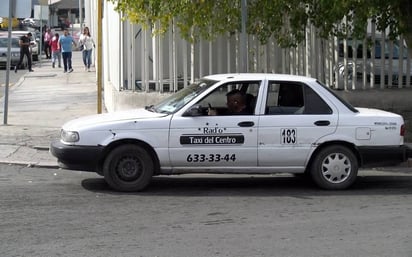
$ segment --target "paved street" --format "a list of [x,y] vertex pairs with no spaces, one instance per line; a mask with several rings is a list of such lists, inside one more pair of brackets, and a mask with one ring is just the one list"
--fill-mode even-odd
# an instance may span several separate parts
[[395,172],[361,171],[359,180],[351,190],[330,192],[321,190],[301,178],[283,175],[275,176],[184,176],[156,178],[147,191],[140,193],[120,193],[111,191],[102,178],[95,174],[53,169],[31,168],[20,166],[0,165],[0,251],[2,256],[121,256],[167,257],[198,256],[306,256],[412,256],[412,173]]

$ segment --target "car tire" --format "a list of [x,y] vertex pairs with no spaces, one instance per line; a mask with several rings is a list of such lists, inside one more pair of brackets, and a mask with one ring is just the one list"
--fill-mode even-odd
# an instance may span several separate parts
[[129,144],[115,147],[108,155],[103,164],[103,170],[104,178],[111,188],[120,191],[128,192],[144,190],[149,184],[152,178],[154,170],[154,164],[151,155],[143,148],[137,145]]
[[344,146],[335,145],[324,148],[317,153],[312,163],[310,173],[314,182],[321,188],[331,190],[339,190],[348,188],[354,183],[357,177],[358,169],[358,162],[356,157],[350,149]]

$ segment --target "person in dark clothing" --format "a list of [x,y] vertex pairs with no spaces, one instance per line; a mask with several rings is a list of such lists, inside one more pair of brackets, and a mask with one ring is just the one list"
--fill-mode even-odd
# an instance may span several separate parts
[[15,66],[14,71],[17,72],[18,68],[22,63],[25,55],[26,57],[27,55],[28,66],[29,72],[33,72],[32,67],[31,53],[30,52],[31,38],[32,34],[30,32],[22,36],[19,41],[20,49],[20,58],[19,63]]

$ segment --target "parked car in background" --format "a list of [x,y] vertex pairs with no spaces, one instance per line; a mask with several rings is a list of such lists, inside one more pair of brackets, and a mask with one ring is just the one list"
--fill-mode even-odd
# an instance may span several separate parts
[[[399,85],[399,74],[401,74],[403,81],[402,85],[406,85],[406,77],[410,76],[412,83],[412,68],[408,72],[407,68],[408,50],[405,44],[400,45],[399,40],[392,41],[386,38],[383,45],[382,42],[382,36],[378,33],[375,37],[375,41],[373,44],[371,37],[368,37],[367,42],[366,51],[364,51],[363,48],[363,40],[359,40],[347,39],[347,55],[348,59],[347,70],[345,73],[344,60],[344,41],[340,39],[338,49],[339,61],[335,68],[335,70],[338,75],[339,84],[343,86],[344,80],[344,74],[347,73],[349,83],[352,83],[353,79],[359,80],[362,78],[364,64],[366,69],[365,72],[367,75],[367,81],[370,82],[372,73],[373,71],[375,84],[380,84],[382,79],[384,79],[384,84],[388,85],[391,79],[392,85]],[[366,63],[363,63],[364,52],[366,52]],[[356,75],[353,74],[354,66],[356,66]],[[400,62],[402,62],[402,71],[400,71]],[[381,78],[382,66],[383,68],[383,78]],[[374,59],[372,59],[372,51],[374,54]],[[356,57],[356,63],[352,60]],[[373,70],[371,64],[373,61]],[[401,47],[402,49],[402,57],[401,54]],[[392,70],[390,75],[390,69]]]
[[[11,57],[10,59],[11,63],[11,67],[13,67],[18,64],[20,58],[20,54],[19,37],[13,36],[11,38]],[[0,68],[6,68],[7,66],[7,58],[8,48],[9,38],[6,36],[0,35]],[[25,57],[22,65],[27,68],[27,57]]]
[[22,24],[25,26],[37,29],[40,29],[40,21],[33,18],[25,18],[24,20],[23,18]]
[[264,174],[281,173],[308,174],[320,188],[337,190],[350,187],[355,181],[360,167],[375,167],[398,164],[405,161],[409,152],[404,143],[405,125],[402,116],[382,110],[354,107],[334,94],[331,90],[314,78],[289,75],[252,73],[248,74],[224,74],[207,76],[156,104],[142,108],[78,118],[63,125],[60,140],[52,142],[50,150],[57,158],[62,168],[96,172],[104,176],[106,181],[113,189],[123,191],[138,191],[146,188],[153,176],[190,173],[241,174]]
[[[12,31],[12,35],[17,37],[19,38],[24,35],[27,35],[28,32],[32,33],[31,44],[30,48],[31,50],[32,56],[32,60],[34,61],[38,61],[39,59],[39,55],[40,51],[38,43],[39,42],[35,39],[37,38],[38,40],[38,36],[36,32],[34,31]],[[0,36],[4,36],[7,37],[8,33],[7,31],[5,32],[0,32]]]

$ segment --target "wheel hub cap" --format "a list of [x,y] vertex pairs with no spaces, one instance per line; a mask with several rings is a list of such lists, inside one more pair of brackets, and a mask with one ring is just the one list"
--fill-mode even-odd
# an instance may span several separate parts
[[351,165],[350,161],[348,157],[342,154],[338,153],[334,153],[326,157],[322,164],[322,174],[325,179],[329,182],[334,183],[341,183],[345,181],[349,176],[351,172]]
[[125,181],[131,181],[136,179],[141,175],[141,171],[142,169],[141,164],[139,160],[135,158],[124,158],[124,159],[120,161],[118,167],[117,171],[119,178]]

